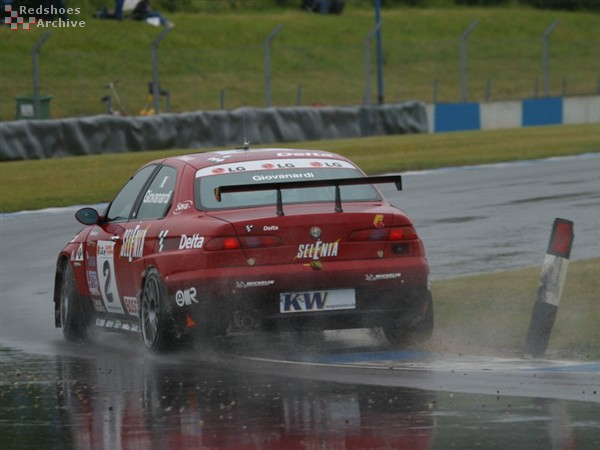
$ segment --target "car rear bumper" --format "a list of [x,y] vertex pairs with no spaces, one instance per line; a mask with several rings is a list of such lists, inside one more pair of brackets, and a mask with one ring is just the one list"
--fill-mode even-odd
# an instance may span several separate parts
[[[173,309],[179,323],[193,323],[199,326],[209,326],[212,321],[227,320],[238,328],[252,328],[263,326],[268,328],[317,329],[367,328],[379,326],[403,316],[409,320],[422,316],[424,307],[431,299],[428,287],[428,267],[426,259],[413,257],[371,260],[335,261],[322,262],[319,266],[301,263],[275,266],[237,267],[214,270],[188,271],[165,277],[165,283],[173,303]],[[282,312],[281,302],[284,294],[295,293],[325,294],[333,292],[353,292],[355,303],[353,307],[331,310],[320,309],[302,310]]]

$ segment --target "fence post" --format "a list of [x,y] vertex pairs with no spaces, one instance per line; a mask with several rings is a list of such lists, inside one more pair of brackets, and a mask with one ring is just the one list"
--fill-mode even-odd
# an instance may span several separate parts
[[270,46],[271,42],[280,31],[283,25],[279,23],[267,37],[264,42],[264,59],[265,83],[266,107],[271,107],[272,102],[271,93],[271,78],[270,55]]
[[544,82],[544,94],[547,98],[549,96],[550,86],[549,70],[548,51],[548,44],[549,36],[558,25],[560,20],[555,20],[546,30],[543,35],[542,41],[543,43],[543,60]]
[[469,35],[474,29],[478,25],[478,20],[476,20],[469,25],[469,26],[462,34],[460,40],[461,64],[461,93],[462,91],[461,100],[463,103],[468,101],[467,80],[467,39]]
[[369,105],[371,102],[371,82],[370,78],[371,72],[371,54],[370,49],[371,45],[371,41],[374,35],[381,27],[382,23],[380,22],[369,32],[365,38],[364,62],[365,68],[365,90],[363,102],[365,105]]
[[[381,27],[378,27],[376,31],[376,46],[377,68],[378,103],[380,105],[384,103],[383,73],[383,61],[382,44]],[[381,0],[375,0],[375,22],[377,25],[381,25],[381,14],[380,10],[381,6]]]
[[39,49],[50,36],[52,31],[48,30],[42,35],[34,45],[32,49],[32,60],[33,82],[33,101],[34,113],[33,115],[35,119],[39,119],[41,115],[40,98],[39,90],[40,88],[39,62],[38,61],[39,53]]
[[159,82],[158,59],[158,47],[160,43],[172,29],[175,26],[171,23],[168,23],[160,34],[153,40],[151,45],[152,55],[152,91],[155,115],[160,113],[160,86]]

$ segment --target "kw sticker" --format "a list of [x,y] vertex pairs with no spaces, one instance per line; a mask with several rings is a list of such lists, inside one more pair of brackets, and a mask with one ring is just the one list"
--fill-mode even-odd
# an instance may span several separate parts
[[338,289],[340,290],[318,291],[290,292],[280,293],[280,313],[315,312],[328,310],[355,309],[356,305],[355,293],[353,289]]

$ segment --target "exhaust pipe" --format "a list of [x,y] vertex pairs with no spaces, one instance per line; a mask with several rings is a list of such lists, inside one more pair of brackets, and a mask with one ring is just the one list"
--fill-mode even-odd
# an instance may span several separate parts
[[233,323],[235,328],[241,331],[249,331],[258,328],[262,322],[261,315],[260,311],[256,310],[235,310],[233,317]]

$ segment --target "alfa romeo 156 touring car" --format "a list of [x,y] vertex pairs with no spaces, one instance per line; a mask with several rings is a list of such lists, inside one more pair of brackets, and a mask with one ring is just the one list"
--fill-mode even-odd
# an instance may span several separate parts
[[74,215],[85,226],[61,252],[57,261],[54,292],[55,322],[68,340],[86,340],[92,328],[139,333],[147,349],[165,350],[188,341],[239,332],[379,328],[394,346],[430,337],[433,327],[433,307],[429,284],[429,269],[423,245],[408,215],[388,202],[376,185],[389,182],[401,190],[401,175],[369,176],[345,157],[330,152],[276,148],[208,152],[159,159],[143,166],[134,174],[102,213],[86,206]]

